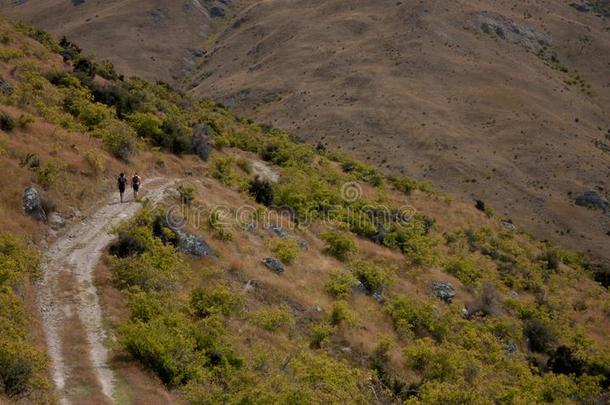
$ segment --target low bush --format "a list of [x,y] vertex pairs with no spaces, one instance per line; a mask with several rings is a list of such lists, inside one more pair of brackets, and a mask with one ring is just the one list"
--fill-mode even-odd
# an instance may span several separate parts
[[85,153],[84,157],[93,174],[97,176],[101,175],[105,169],[105,160],[103,156],[98,152],[94,150],[90,150]]
[[272,307],[259,310],[249,315],[250,321],[255,325],[270,332],[274,332],[283,327],[290,326],[295,322],[288,306],[283,305],[278,307]]
[[465,285],[471,286],[476,284],[477,282],[482,276],[481,270],[477,267],[475,263],[470,260],[463,258],[457,258],[447,261],[444,266],[444,270],[448,273],[456,277]]
[[116,157],[124,161],[129,161],[129,158],[136,152],[136,141],[133,131],[128,127],[122,124],[114,124],[106,128],[94,132],[94,136],[101,138],[107,149]]
[[329,281],[325,287],[326,291],[332,296],[336,298],[343,299],[347,298],[352,292],[357,281],[356,277],[349,272],[343,272],[335,270],[330,272],[329,277]]
[[350,310],[347,302],[343,301],[338,301],[333,304],[331,313],[330,318],[332,325],[338,326],[343,323],[347,324],[349,326],[356,326],[356,317],[354,313]]
[[393,284],[395,272],[395,268],[387,264],[379,264],[365,260],[355,260],[349,264],[349,267],[354,276],[361,282],[369,293],[374,293],[379,292]]
[[536,352],[546,353],[551,349],[556,339],[555,334],[547,323],[537,318],[533,318],[526,321],[524,325],[524,334],[527,339],[530,349]]
[[335,257],[340,260],[346,261],[350,254],[357,252],[357,247],[354,239],[349,233],[334,231],[329,231],[320,235],[320,237],[327,245],[325,249],[326,253]]
[[312,326],[311,334],[310,339],[310,346],[315,349],[319,349],[327,345],[330,340],[330,337],[334,334],[336,330],[335,326],[323,323],[319,323]]
[[218,314],[228,317],[239,311],[244,301],[241,296],[231,291],[228,287],[221,285],[213,288],[197,288],[191,292],[191,296],[190,303],[196,315],[203,318]]
[[278,259],[283,263],[287,265],[292,264],[298,255],[300,250],[296,241],[291,239],[277,239],[271,243],[271,250]]
[[250,195],[254,198],[257,203],[262,204],[266,206],[271,206],[274,200],[274,196],[273,187],[270,181],[261,178],[258,176],[250,182],[248,190]]
[[445,329],[437,319],[435,313],[434,309],[431,305],[417,302],[406,296],[403,295],[398,297],[386,306],[386,311],[392,319],[396,330],[404,336],[409,337],[430,335],[440,340],[445,333]]
[[137,255],[144,253],[148,248],[146,243],[142,239],[135,237],[131,233],[127,232],[120,232],[119,236],[117,241],[111,245],[109,250],[110,254],[119,258],[125,258],[130,256]]
[[15,120],[11,117],[5,113],[1,112],[3,113],[0,113],[0,129],[5,132],[11,132],[15,127]]
[[194,199],[194,191],[195,191],[193,187],[189,185],[180,185],[177,189],[181,203],[186,205],[190,205]]

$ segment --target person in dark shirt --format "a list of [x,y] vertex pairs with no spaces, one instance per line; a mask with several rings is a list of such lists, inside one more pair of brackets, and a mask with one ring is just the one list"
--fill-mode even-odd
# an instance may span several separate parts
[[127,182],[127,178],[125,177],[124,173],[120,173],[120,174],[117,180],[117,183],[120,195],[120,202],[123,203],[123,198],[126,187]]
[[138,198],[138,194],[141,183],[141,179],[137,172],[136,172],[132,178],[131,180],[131,184],[134,192],[134,200],[136,200],[136,202]]

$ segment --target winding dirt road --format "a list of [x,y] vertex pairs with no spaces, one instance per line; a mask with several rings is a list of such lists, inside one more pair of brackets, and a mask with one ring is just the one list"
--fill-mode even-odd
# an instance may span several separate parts
[[[117,196],[110,200],[94,214],[69,228],[46,252],[42,262],[43,278],[39,286],[38,296],[51,364],[52,376],[61,404],[80,403],[115,403],[115,377],[108,363],[108,350],[106,344],[109,337],[102,324],[102,314],[94,281],[94,271],[104,249],[114,239],[110,230],[119,223],[133,217],[142,205],[128,198],[128,202],[120,204]],[[152,179],[143,184],[144,197],[154,204],[163,198],[167,189],[174,183],[164,179]]]

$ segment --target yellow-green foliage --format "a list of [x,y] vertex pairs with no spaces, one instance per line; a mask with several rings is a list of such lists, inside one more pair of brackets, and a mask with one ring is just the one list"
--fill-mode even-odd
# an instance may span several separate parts
[[274,332],[280,329],[280,328],[293,325],[294,319],[290,311],[290,308],[286,305],[282,305],[278,307],[272,307],[260,309],[250,314],[249,317],[250,321],[255,325],[269,331]]
[[349,263],[349,268],[353,274],[364,286],[370,293],[378,292],[392,285],[393,284],[396,270],[394,266],[388,263],[377,263],[365,260],[355,260]]
[[105,169],[105,160],[102,154],[94,150],[91,150],[86,152],[84,156],[85,160],[91,169],[94,175],[97,176],[101,175]]
[[214,288],[198,288],[192,291],[191,296],[191,306],[194,310],[197,316],[202,317],[206,317],[217,314],[221,314],[228,317],[239,311],[243,300],[241,296],[233,292],[225,286],[220,285]]
[[229,241],[233,239],[233,235],[229,229],[223,224],[221,220],[220,213],[218,210],[214,210],[209,213],[208,221],[208,225],[213,232],[214,238],[224,241]]
[[327,292],[334,297],[342,299],[347,298],[351,294],[354,287],[358,280],[349,272],[348,272],[334,270],[329,273],[329,280],[325,287]]
[[43,373],[46,366],[46,358],[33,344],[28,332],[30,321],[24,307],[23,299],[16,292],[29,277],[38,275],[39,258],[37,253],[30,247],[11,236],[5,234],[0,236],[0,389],[7,397],[16,397],[25,395],[34,389],[46,387],[47,383]]
[[451,274],[457,278],[466,285],[475,285],[482,276],[482,272],[481,271],[474,262],[465,258],[455,258],[445,263],[444,268],[447,273]]
[[23,51],[19,49],[7,48],[3,49],[0,49],[0,60],[4,62],[6,62],[23,57],[24,55]]
[[330,318],[333,325],[339,325],[344,322],[349,326],[355,326],[357,322],[356,315],[350,310],[349,305],[346,301],[336,301],[333,305]]
[[234,168],[236,160],[231,157],[223,157],[219,156],[211,160],[211,175],[226,185],[237,186],[241,189],[245,189],[247,185],[247,181],[236,172]]
[[432,335],[440,339],[444,334],[444,327],[437,319],[434,309],[431,305],[417,302],[404,295],[398,297],[386,306],[386,311],[390,316],[394,322],[396,329],[406,337],[412,338],[415,336]]
[[325,252],[341,260],[346,260],[350,254],[357,252],[357,246],[353,237],[349,233],[334,231],[329,231],[320,235],[321,239],[326,242]]
[[292,264],[297,257],[299,252],[299,248],[297,242],[291,239],[275,239],[271,244],[271,249],[274,254],[282,263],[287,264]]
[[335,333],[337,327],[324,323],[317,323],[312,326],[311,334],[310,339],[310,346],[315,349],[321,348],[328,344],[331,336]]

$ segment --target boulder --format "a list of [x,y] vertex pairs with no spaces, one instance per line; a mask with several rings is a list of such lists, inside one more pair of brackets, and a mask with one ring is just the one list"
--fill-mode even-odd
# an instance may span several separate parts
[[285,268],[281,261],[275,258],[269,257],[271,258],[264,258],[262,261],[263,264],[270,269],[275,272],[279,274],[283,273],[285,270]]
[[516,229],[515,225],[509,220],[501,220],[500,222],[501,226],[507,230],[511,231],[515,231]]
[[13,88],[11,84],[3,80],[0,80],[0,92],[7,95],[12,93],[13,89]]
[[212,248],[200,237],[196,235],[190,234],[180,230],[173,229],[176,234],[178,238],[179,249],[183,252],[187,254],[199,257],[210,256],[214,256],[216,255]]
[[207,161],[209,158],[211,147],[210,138],[214,132],[213,128],[208,125],[196,125],[192,130],[192,148],[194,153],[198,156],[204,161]]
[[212,7],[210,10],[210,16],[213,18],[220,17],[224,17],[226,13],[225,14],[225,10],[221,7]]
[[39,221],[47,221],[47,216],[42,204],[42,200],[39,192],[33,187],[27,187],[23,193],[22,201],[23,209],[26,214]]
[[455,290],[452,284],[448,282],[440,281],[434,281],[431,285],[431,289],[433,294],[446,303],[450,303],[455,296]]
[[596,191],[587,191],[575,197],[575,203],[576,205],[592,209],[599,209],[604,211],[604,213],[608,213],[609,208],[609,204],[607,200],[600,194]]
[[56,229],[63,228],[66,224],[66,220],[59,214],[55,212],[54,212],[48,215],[48,221],[52,228]]
[[276,235],[281,238],[283,239],[288,238],[288,237],[290,234],[288,230],[282,227],[275,225],[271,225],[269,229]]

